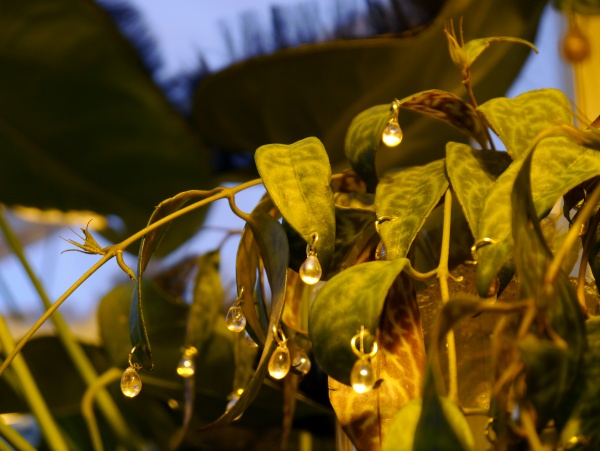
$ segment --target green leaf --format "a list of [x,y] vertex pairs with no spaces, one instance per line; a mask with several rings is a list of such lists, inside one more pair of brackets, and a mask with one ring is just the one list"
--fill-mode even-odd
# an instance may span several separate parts
[[[447,398],[440,397],[431,391],[432,384],[426,379],[423,398],[414,400],[411,405],[406,405],[411,409],[404,413],[402,409],[390,425],[390,431],[397,436],[409,438],[410,430],[414,431],[414,445],[410,447],[395,448],[410,450],[475,450],[474,441],[469,424],[459,407]],[[384,451],[395,449],[389,446],[395,437],[389,433],[384,443]],[[400,423],[405,417],[408,421],[407,431],[402,431]],[[418,423],[414,418],[418,415]]]
[[464,144],[451,142],[446,147],[446,165],[448,176],[466,217],[473,235],[476,236],[480,217],[487,194],[499,175],[507,169],[511,161],[509,156],[503,152],[483,152]]
[[[451,93],[439,90],[433,89],[408,96],[398,102],[399,108],[415,111],[450,124],[479,143],[483,148],[487,147],[487,137],[479,116],[476,110],[462,99]],[[383,105],[379,105],[362,112],[353,121],[350,125],[346,138],[345,146],[346,154],[353,168],[364,180],[372,192],[378,181],[375,165],[375,156],[385,125],[391,117],[390,108]],[[388,147],[381,151],[391,151]],[[399,125],[403,126],[403,120]],[[397,148],[401,151],[402,147]]]
[[219,272],[220,262],[220,250],[215,250],[201,256],[197,262],[197,271],[194,283],[193,299],[190,307],[185,340],[185,347],[193,346],[200,349],[210,337],[212,333],[213,326],[217,321],[223,305],[224,295]]
[[351,339],[363,325],[374,335],[378,327],[379,319],[386,296],[394,281],[405,267],[410,264],[408,259],[398,259],[394,261],[374,261],[353,266],[337,274],[320,289],[313,303],[309,318],[309,329],[315,357],[323,369],[328,375],[349,386],[349,375],[356,358],[350,346]]
[[483,114],[492,129],[500,138],[505,145],[507,151],[515,161],[520,159],[533,140],[538,134],[549,127],[561,124],[572,124],[573,117],[569,100],[562,92],[556,89],[545,88],[524,93],[514,98],[507,98],[501,97],[489,100],[478,108]]
[[[539,310],[543,311],[543,317],[568,346],[568,349],[557,349],[557,345],[544,337],[542,341],[521,342],[520,346],[527,369],[528,388],[526,394],[533,402],[538,414],[538,426],[543,427],[550,418],[554,419],[558,430],[562,429],[570,415],[573,408],[573,390],[577,388],[574,383],[579,374],[582,360],[587,347],[583,314],[575,293],[566,274],[560,272],[549,288],[546,274],[553,256],[547,246],[540,227],[537,209],[533,199],[531,187],[534,171],[532,163],[536,155],[530,152],[525,159],[516,179],[511,199],[513,211],[512,218],[512,231],[515,244],[514,259],[523,298],[533,297]],[[554,375],[549,380],[548,375]]]
[[564,11],[567,7],[568,9],[579,14],[586,15],[595,15],[600,14],[600,5],[597,0],[553,0],[552,2],[555,7]]
[[[533,154],[531,181],[533,199],[538,220],[548,213],[560,196],[584,181],[600,174],[600,159],[595,151],[578,146],[567,138],[559,137],[552,137],[542,140],[537,146]],[[511,193],[515,191],[515,180],[523,163],[523,159],[511,163],[509,167],[497,180],[489,191],[481,215],[476,240],[487,237],[496,240],[496,244],[481,247],[478,251],[478,266],[477,283],[480,294],[485,295],[493,279],[508,257],[513,247],[511,219],[512,209],[510,202]]]
[[[125,222],[124,230],[106,231],[111,238],[122,239],[143,228],[147,221],[149,209],[175,193],[194,188],[207,188],[212,182],[209,150],[156,86],[131,45],[120,33],[110,18],[94,1],[50,0],[5,4],[0,19],[0,57],[3,67],[0,73],[0,150],[3,163],[0,169],[0,200],[9,205],[15,204],[63,210],[91,210],[104,215],[117,215]],[[173,236],[170,248],[190,236],[197,226],[186,222],[185,232]]]
[[335,233],[335,217],[333,195],[330,187],[331,179],[331,169],[326,151],[321,142],[315,138],[307,138],[290,145],[276,144],[262,146],[256,151],[255,158],[258,170],[265,186],[273,201],[285,219],[301,236],[309,244],[313,243],[312,233],[318,233],[317,252],[325,277],[330,267],[333,256]]
[[[137,278],[131,304],[129,320],[130,334],[130,338],[131,344],[135,349],[134,353],[141,363],[143,367],[149,370],[153,369],[154,365],[148,333],[146,329],[143,313],[142,296],[143,274],[152,256],[158,247],[162,239],[167,232],[170,225],[170,222],[144,235],[141,242],[138,258]],[[161,202],[155,209],[148,222],[148,225],[152,224],[180,209],[185,203],[194,198],[199,196],[198,191],[187,191]]]
[[539,53],[536,47],[530,42],[526,40],[513,37],[506,36],[502,37],[496,37],[475,39],[468,42],[463,46],[463,50],[466,55],[466,64],[470,67],[481,54],[485,50],[494,42],[506,42],[523,44],[529,47],[537,53]]
[[391,260],[405,257],[416,235],[431,212],[447,189],[449,184],[445,170],[445,160],[441,159],[425,165],[411,168],[387,174],[381,181],[377,187],[375,203],[377,212],[379,217],[389,217],[389,220],[381,221],[379,227],[381,236],[387,250],[387,259]]
[[[372,106],[386,104],[432,87],[467,97],[460,76],[450,64],[447,43],[440,26],[445,20],[463,16],[465,36],[510,36],[534,40],[539,16],[546,2],[540,0],[524,3],[520,0],[493,0],[489,2],[453,0],[446,2],[432,25],[406,37],[380,36],[376,39],[354,39],[290,48],[234,65],[203,80],[194,96],[193,117],[205,138],[218,148],[242,152],[257,148],[265,143],[289,143],[308,136],[317,136],[324,144],[333,167],[348,162],[343,150],[347,130],[354,117]],[[405,133],[401,151],[380,151],[377,156],[378,174],[399,166],[420,165],[443,157],[445,142],[462,140],[461,134],[449,128],[430,127],[430,118],[412,115],[401,124]],[[495,45],[479,58],[473,88],[480,103],[505,93],[530,51],[526,46]]]
[[376,218],[375,212],[370,210],[355,208],[349,208],[336,206],[335,210],[336,216],[335,252],[331,269],[331,274],[335,274],[343,269],[343,265],[356,244],[361,241],[365,235],[370,229],[372,232],[369,236],[376,232],[374,226]]
[[286,236],[280,223],[271,216],[258,212],[249,216],[247,221],[258,244],[271,290],[271,315],[263,351],[255,372],[238,400],[232,408],[228,410],[216,420],[202,429],[218,427],[226,425],[235,420],[252,402],[258,394],[268,371],[268,362],[277,344],[274,338],[273,330],[279,328],[284,306],[287,271],[287,262],[289,258],[289,251]]
[[344,148],[346,156],[351,165],[354,170],[367,185],[369,192],[373,192],[378,182],[378,178],[375,165],[375,155],[380,144],[382,133],[387,123],[391,116],[389,105],[377,105],[366,110],[357,115],[351,122],[346,135]]

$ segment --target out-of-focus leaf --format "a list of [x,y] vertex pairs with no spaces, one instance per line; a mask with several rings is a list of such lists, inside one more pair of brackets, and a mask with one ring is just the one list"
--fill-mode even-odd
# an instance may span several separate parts
[[321,366],[328,375],[345,384],[350,385],[349,378],[352,367],[356,359],[350,345],[351,339],[363,325],[374,335],[379,325],[379,320],[387,294],[395,279],[409,263],[409,259],[398,259],[394,261],[374,261],[353,266],[337,274],[322,287],[313,302],[309,318],[309,329],[315,357]]
[[185,342],[185,346],[202,346],[210,337],[222,307],[224,295],[219,272],[220,260],[220,251],[216,250],[200,256],[197,264],[198,270],[194,281],[193,300],[190,307]]
[[550,127],[561,124],[572,124],[573,117],[569,101],[565,94],[556,89],[547,88],[526,92],[514,98],[499,97],[488,101],[478,107],[483,114],[489,124],[505,145],[508,153],[515,160],[520,159],[537,134]]
[[256,151],[255,160],[264,184],[273,201],[285,219],[301,236],[309,244],[313,243],[312,233],[318,233],[318,241],[316,249],[325,277],[330,268],[333,256],[335,233],[335,216],[333,196],[330,185],[331,181],[331,169],[326,151],[321,142],[315,138],[307,138],[290,145],[274,144],[262,146]]
[[[525,396],[533,401],[538,417],[538,427],[543,428],[549,419],[554,419],[557,429],[561,431],[573,409],[576,388],[574,383],[579,374],[584,353],[587,348],[584,318],[575,293],[566,275],[560,272],[552,284],[552,288],[546,287],[546,273],[553,256],[545,242],[539,223],[539,218],[531,190],[532,179],[535,173],[532,164],[536,154],[529,154],[524,158],[524,162],[516,178],[512,195],[512,231],[515,244],[514,260],[523,298],[534,297],[537,306],[550,326],[564,341],[569,348],[560,351],[557,344],[545,338],[547,343],[531,341],[519,344],[527,372],[527,391]],[[548,378],[552,375],[552,383]]]
[[[143,228],[151,208],[176,193],[195,188],[206,188],[211,182],[210,153],[184,119],[169,103],[144,68],[138,55],[104,11],[96,3],[70,0],[16,2],[3,5],[0,21],[0,98],[0,146],[3,164],[0,170],[0,190],[3,203],[67,210],[92,210],[100,214],[120,216],[126,229],[109,233],[113,238],[121,239]],[[195,228],[193,224],[173,237],[168,247],[172,248],[191,235]]]
[[474,442],[469,425],[459,407],[449,400],[441,397],[436,391],[431,371],[428,371],[424,386],[419,419],[414,434],[414,450],[450,449],[455,450],[474,450]]
[[[168,230],[170,222],[148,233],[142,238],[138,258],[137,279],[131,302],[129,321],[131,346],[135,347],[134,354],[139,360],[144,368],[150,370],[154,367],[151,348],[148,333],[146,329],[143,313],[142,294],[143,274],[151,258]],[[180,209],[185,203],[199,195],[198,191],[187,191],[161,202],[155,209],[147,225],[152,224]]]
[[499,175],[505,171],[510,164],[510,158],[505,152],[483,152],[464,144],[450,142],[446,147],[446,168],[450,181],[464,212],[474,237],[477,233],[479,221],[487,193]]
[[307,334],[308,318],[308,314],[315,287],[307,284],[302,281],[298,273],[288,268],[287,283],[284,308],[282,318],[287,327],[295,331],[303,334]]
[[243,412],[257,396],[267,372],[268,361],[276,347],[273,330],[278,327],[283,313],[289,252],[286,236],[280,223],[271,216],[259,212],[251,214],[247,219],[247,223],[250,227],[258,245],[265,267],[271,290],[271,315],[263,351],[255,373],[234,406],[205,428],[212,428],[226,425],[232,422]]
[[382,437],[386,436],[389,425],[399,409],[411,400],[419,396],[423,382],[425,365],[425,349],[419,311],[413,279],[405,274],[401,274],[394,282],[387,296],[379,322],[377,338],[378,352],[371,360],[376,379],[382,381],[370,391],[362,394],[356,393],[352,387],[341,383],[332,378],[329,379],[329,393],[331,402],[339,422],[357,449],[380,449]]
[[568,8],[572,8],[572,11],[584,15],[595,15],[600,14],[600,5],[597,0],[553,0],[552,2],[555,7],[559,9],[564,10],[566,5]]
[[[534,150],[531,177],[532,182],[531,187],[536,213],[539,220],[546,215],[561,195],[588,179],[600,174],[600,159],[595,151],[579,146],[569,139],[562,137],[550,137],[542,140]],[[481,247],[478,251],[478,291],[484,296],[497,273],[506,260],[513,247],[513,240],[511,234],[511,215],[510,196],[515,190],[515,180],[523,162],[522,159],[512,163],[504,173],[500,175],[488,193],[481,215],[476,239],[490,238],[497,241],[495,244]]]
[[413,240],[425,221],[448,187],[449,182],[445,170],[445,160],[441,159],[425,165],[411,168],[387,174],[377,186],[375,205],[379,217],[389,217],[390,219],[380,222],[379,229],[387,250],[387,259],[391,260],[405,257]]
[[520,43],[529,47],[537,53],[539,52],[536,47],[530,42],[526,40],[512,37],[505,36],[503,37],[496,37],[475,39],[471,40],[464,45],[463,49],[466,55],[466,62],[468,66],[471,66],[474,62],[481,54],[485,50],[489,47],[491,43],[498,42]]
[[[466,96],[459,72],[452,68],[444,35],[440,25],[446,19],[464,16],[464,34],[468,37],[493,36],[509,36],[533,40],[544,1],[497,0],[490,2],[452,0],[446,2],[436,20],[416,35],[339,41],[292,48],[243,62],[204,79],[194,96],[193,115],[203,135],[221,150],[250,152],[266,143],[288,143],[310,136],[316,136],[324,143],[333,166],[345,165],[344,144],[347,129],[355,116],[375,105],[389,105],[394,98],[400,99],[432,87],[458,95]],[[459,132],[447,127],[441,129],[436,123],[434,133],[428,128],[432,120],[411,113],[407,119],[400,119],[405,137],[400,149],[380,149],[377,156],[378,174],[394,167],[424,164],[443,157],[445,142],[464,139]],[[495,45],[479,58],[473,74],[474,91],[480,103],[505,93],[530,50],[524,46]]]

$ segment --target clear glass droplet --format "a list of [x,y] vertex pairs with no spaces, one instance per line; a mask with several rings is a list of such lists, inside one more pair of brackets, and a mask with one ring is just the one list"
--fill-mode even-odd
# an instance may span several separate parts
[[123,394],[128,397],[132,398],[136,396],[140,393],[142,386],[142,381],[135,368],[130,366],[124,372],[121,379],[120,384],[121,389]]
[[195,373],[195,363],[193,357],[189,355],[184,354],[180,360],[177,367],[177,374],[182,377],[187,378],[192,377]]
[[258,346],[257,344],[248,333],[246,330],[245,335],[244,339],[249,348],[257,348]]
[[400,126],[397,122],[393,121],[388,123],[388,124],[384,130],[382,136],[382,142],[389,147],[393,147],[398,146],[401,142],[403,137],[403,133]]
[[322,275],[322,271],[321,266],[316,255],[314,254],[309,254],[309,255],[300,268],[299,273],[300,277],[305,284],[311,285],[316,284],[320,280]]
[[238,305],[233,305],[228,311],[226,317],[226,323],[227,327],[230,331],[237,332],[241,332],[245,327],[246,323],[246,319],[243,313],[242,308]]
[[271,376],[276,379],[281,379],[285,377],[288,373],[290,369],[291,362],[290,361],[290,356],[288,348],[285,346],[279,346],[273,353],[269,361],[268,366],[268,371]]
[[387,249],[383,241],[380,241],[376,249],[375,255],[375,259],[378,260],[385,260],[387,256]]
[[293,367],[304,375],[310,371],[311,367],[311,363],[310,359],[304,350],[298,350],[296,353],[292,362]]
[[350,381],[353,388],[357,393],[365,393],[369,391],[374,387],[376,381],[372,365],[369,360],[365,358],[361,358],[354,363],[350,376]]

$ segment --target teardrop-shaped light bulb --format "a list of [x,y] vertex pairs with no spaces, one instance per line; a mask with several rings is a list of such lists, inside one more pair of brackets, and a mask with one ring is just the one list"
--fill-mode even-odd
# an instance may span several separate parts
[[124,372],[121,379],[120,384],[121,390],[124,395],[128,397],[132,398],[136,396],[140,393],[142,386],[142,382],[140,377],[134,367],[129,366]]
[[242,308],[238,305],[233,305],[228,311],[226,317],[226,323],[227,327],[230,331],[237,332],[241,332],[245,327],[246,323],[246,319],[243,313]]
[[288,348],[285,346],[279,346],[273,353],[269,361],[268,366],[268,371],[271,376],[275,379],[281,379],[285,377],[288,373],[290,369],[291,362],[290,361],[290,356]]
[[361,358],[356,361],[351,371],[350,380],[351,385],[357,393],[365,393],[371,390],[374,386],[376,381],[374,371],[369,359],[365,358]]
[[401,142],[403,138],[403,133],[401,128],[397,121],[390,121],[387,125],[382,134],[382,140],[386,146],[390,147],[394,147],[398,146]]
[[321,266],[318,259],[316,255],[311,253],[304,262],[300,268],[299,273],[300,277],[305,284],[311,285],[316,284],[320,280],[322,275],[322,271]]
[[305,351],[300,349],[296,353],[292,362],[293,367],[304,375],[306,375],[310,371],[311,367],[311,363],[310,359]]
[[177,367],[177,374],[182,377],[187,378],[194,376],[195,372],[195,363],[193,357],[185,353],[180,360]]

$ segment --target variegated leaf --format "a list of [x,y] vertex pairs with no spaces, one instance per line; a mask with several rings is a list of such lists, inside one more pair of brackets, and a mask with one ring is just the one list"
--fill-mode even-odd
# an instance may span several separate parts
[[[532,194],[537,215],[540,219],[547,214],[561,195],[586,180],[600,174],[600,159],[595,151],[581,147],[564,137],[545,138],[534,150],[531,176],[532,184]],[[485,296],[492,281],[512,250],[513,244],[511,225],[512,210],[510,200],[516,177],[524,159],[513,162],[497,180],[489,191],[482,212],[476,239],[491,238],[497,243],[481,247],[478,251],[478,265],[477,282],[479,293]]]
[[322,144],[317,138],[310,137],[290,145],[276,144],[265,145],[257,149],[255,156],[256,165],[268,192],[284,218],[301,236],[305,242],[311,244],[313,240],[311,235],[316,232],[318,236],[317,252],[325,277],[330,268],[333,256],[335,233],[335,217],[333,195],[330,185],[331,169],[327,154]]
[[450,181],[464,212],[473,235],[476,236],[480,217],[487,194],[499,175],[507,169],[511,161],[510,157],[504,152],[483,152],[461,143],[449,142],[446,148],[446,168]]
[[514,98],[507,98],[501,97],[493,99],[479,106],[478,110],[482,112],[493,131],[499,136],[513,160],[519,160],[537,134],[551,126],[562,124],[572,124],[572,114],[569,99],[559,90],[547,88],[524,93]]
[[423,166],[418,166],[387,174],[381,181],[377,187],[375,204],[378,217],[389,217],[390,219],[381,222],[379,226],[380,233],[386,247],[388,260],[405,257],[413,240],[430,213],[437,204],[449,185],[445,170],[445,160],[441,159]]
[[376,218],[375,212],[370,210],[357,208],[347,208],[336,206],[336,229],[335,252],[332,267],[332,275],[343,269],[343,265],[349,253],[363,234],[371,227],[374,232],[374,225]]
[[394,261],[373,261],[353,266],[337,274],[322,287],[313,302],[309,318],[309,330],[316,359],[327,374],[345,384],[349,385],[349,376],[356,357],[350,347],[350,341],[362,325],[373,334],[377,330],[382,309],[388,292],[397,276],[409,263],[408,259],[399,259]]
[[398,411],[407,403],[420,395],[425,365],[425,351],[419,311],[413,279],[402,273],[394,282],[389,292],[379,322],[378,341],[378,352],[371,360],[377,380],[381,381],[370,392],[358,394],[349,386],[329,378],[330,399],[338,420],[358,450],[379,450],[392,420]]

